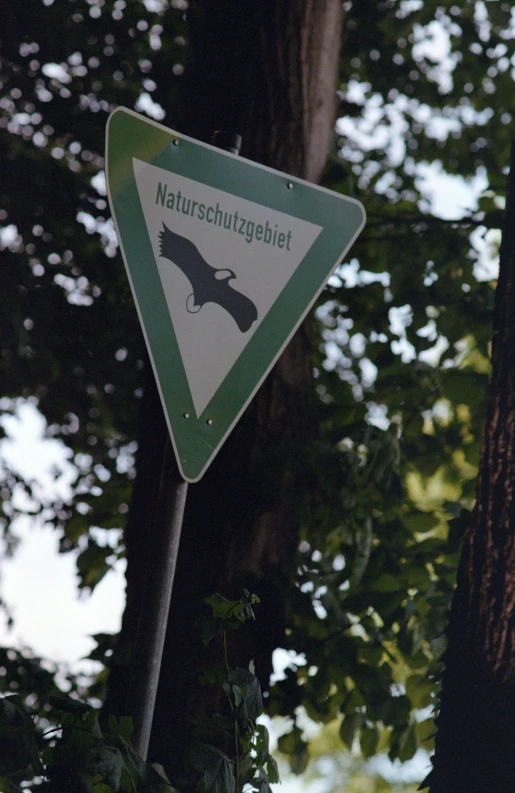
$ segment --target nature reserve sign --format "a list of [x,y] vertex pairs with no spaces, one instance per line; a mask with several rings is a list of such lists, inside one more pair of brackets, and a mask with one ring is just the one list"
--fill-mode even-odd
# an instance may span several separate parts
[[364,225],[365,213],[359,202],[249,161],[177,133],[122,107],[112,113],[108,122],[106,148],[108,194],[122,252],[155,373],[178,464],[184,478],[192,483],[200,478],[317,297],[325,283]]

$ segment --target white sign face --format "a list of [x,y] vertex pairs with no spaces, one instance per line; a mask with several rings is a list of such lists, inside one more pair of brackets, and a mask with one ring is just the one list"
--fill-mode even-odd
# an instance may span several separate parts
[[[197,417],[201,415],[322,230],[321,226],[248,200],[133,158],[134,174],[149,236],[185,370]],[[198,315],[202,311],[202,322]]]
[[181,476],[193,483],[200,479],[323,289],[326,282],[365,224],[365,211],[358,201],[187,137],[125,108],[118,108],[110,115],[106,131],[106,175],[109,203]]

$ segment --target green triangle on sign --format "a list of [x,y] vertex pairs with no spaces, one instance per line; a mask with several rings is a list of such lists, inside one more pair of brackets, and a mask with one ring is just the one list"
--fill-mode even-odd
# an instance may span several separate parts
[[122,253],[155,374],[180,471],[188,482],[199,480],[337,266],[365,224],[365,211],[358,201],[266,167],[179,134],[126,108],[118,108],[109,116],[106,139],[106,170],[109,201]]

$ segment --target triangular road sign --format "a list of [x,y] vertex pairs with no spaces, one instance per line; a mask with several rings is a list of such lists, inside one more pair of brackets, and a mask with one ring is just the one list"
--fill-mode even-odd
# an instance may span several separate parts
[[109,200],[126,268],[154,369],[179,468],[186,481],[198,481],[319,294],[331,274],[365,224],[365,211],[359,202],[179,134],[124,108],[117,108],[108,119],[106,146],[106,169]]

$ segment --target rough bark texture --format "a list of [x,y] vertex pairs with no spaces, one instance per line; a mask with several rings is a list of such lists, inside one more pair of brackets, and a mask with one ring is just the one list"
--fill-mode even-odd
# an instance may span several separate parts
[[[192,719],[209,706],[194,682],[203,661],[195,619],[202,610],[202,597],[217,591],[228,597],[245,586],[262,598],[256,624],[244,647],[238,642],[233,649],[233,661],[247,664],[252,656],[263,683],[268,683],[272,651],[284,641],[284,601],[292,577],[298,537],[294,495],[304,486],[298,460],[316,433],[312,410],[312,376],[309,322],[304,323],[200,483],[190,486],[173,596],[149,758],[163,763],[182,792],[192,789],[185,767]],[[294,175],[318,181],[325,162],[336,113],[336,84],[342,17],[340,0],[217,0],[195,0],[188,11],[189,56],[184,77],[184,93],[176,115],[178,128],[198,139],[209,140],[217,128],[243,135],[242,155]],[[113,667],[106,711],[131,713],[131,693],[138,684],[137,649],[147,620],[142,594],[152,575],[152,560],[159,551],[159,539],[155,534],[152,514],[167,431],[152,377],[149,373],[139,433],[138,471],[127,533],[127,605],[123,620],[118,666]]]
[[515,790],[515,408],[515,147],[512,154],[496,301],[492,355],[493,368],[477,488],[477,498],[470,530],[465,540],[448,634],[449,642],[447,650],[433,772],[431,776],[431,793],[486,793]]

